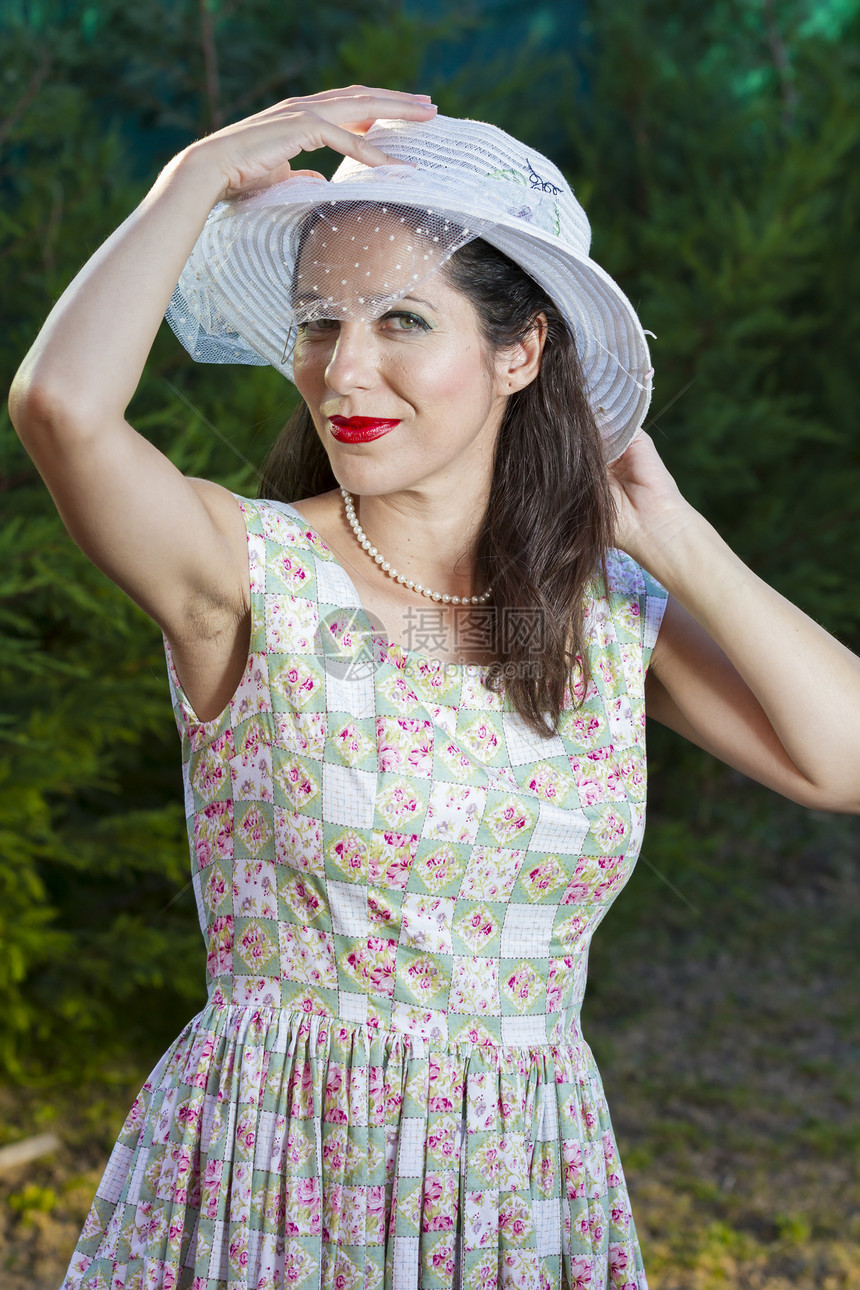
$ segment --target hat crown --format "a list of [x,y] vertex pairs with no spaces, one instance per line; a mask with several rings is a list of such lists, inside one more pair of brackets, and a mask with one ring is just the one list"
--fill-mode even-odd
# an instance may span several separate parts
[[[418,188],[424,175],[438,186],[454,188],[469,209],[496,219],[503,213],[519,224],[553,234],[577,255],[588,257],[592,232],[586,214],[561,171],[551,160],[490,123],[439,115],[424,123],[396,119],[375,121],[364,138],[392,157],[412,163],[417,171],[415,178]],[[376,171],[381,182],[388,167],[369,167],[352,158],[345,158],[331,179],[335,183],[365,178],[372,189]]]

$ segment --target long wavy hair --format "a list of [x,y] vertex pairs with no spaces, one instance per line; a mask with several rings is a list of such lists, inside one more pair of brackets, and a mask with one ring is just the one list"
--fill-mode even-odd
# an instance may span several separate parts
[[[514,708],[533,731],[547,737],[555,733],[566,702],[581,702],[590,673],[585,627],[589,598],[606,578],[606,553],[612,545],[615,513],[601,437],[586,395],[575,340],[565,319],[544,290],[511,259],[479,238],[457,250],[439,270],[451,285],[469,299],[476,310],[487,359],[529,336],[542,313],[548,327],[539,374],[529,385],[509,396],[498,434],[488,504],[476,543],[477,582],[493,584],[492,647],[496,659],[485,672],[485,687],[496,694],[505,691]],[[259,497],[294,502],[340,487],[303,400],[285,425],[263,464]],[[534,648],[535,623],[538,627],[539,651]]]

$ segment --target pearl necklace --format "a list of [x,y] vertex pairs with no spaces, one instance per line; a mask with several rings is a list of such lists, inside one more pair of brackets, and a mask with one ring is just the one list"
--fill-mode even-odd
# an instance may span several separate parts
[[486,602],[492,594],[492,586],[479,596],[463,597],[434,592],[399,573],[384,558],[366,536],[357,519],[351,495],[341,486],[340,490],[343,497],[347,519],[360,545],[372,557],[383,572],[403,586],[437,602],[456,604],[481,604]]

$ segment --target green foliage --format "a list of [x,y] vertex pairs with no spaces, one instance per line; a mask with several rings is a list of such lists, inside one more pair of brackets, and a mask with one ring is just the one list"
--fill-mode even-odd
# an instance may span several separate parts
[[[83,1081],[114,1063],[153,1061],[205,998],[204,955],[189,881],[177,733],[171,716],[160,631],[71,542],[45,489],[11,427],[4,407],[0,416],[0,571],[0,685],[3,693],[0,740],[0,1070],[20,1081]],[[130,8],[117,2],[81,9],[58,3],[12,11],[0,38],[0,187],[0,299],[7,342],[1,362],[6,387],[47,312],[81,265],[142,198],[159,167],[175,151],[219,122],[265,107],[278,97],[349,81],[371,38],[367,16],[388,17],[389,81],[396,84],[397,45],[421,48],[420,23],[397,16],[396,5],[353,5],[357,40],[350,44],[335,8],[211,5],[209,29],[197,4],[149,3]],[[189,361],[165,326],[128,413],[133,423],[187,474],[213,478],[238,491],[255,493],[257,465],[291,408],[296,394],[274,370],[201,368]]]
[[860,340],[854,217],[860,192],[860,117],[856,96],[857,42],[802,34],[807,6],[722,4],[698,11],[694,22],[673,15],[673,6],[642,1],[594,8],[590,47],[573,73],[591,86],[579,112],[568,114],[569,175],[584,178],[597,259],[611,266],[657,339],[651,345],[657,375],[649,427],[689,499],[709,516],[755,570],[846,640],[860,640],[860,603],[853,574],[860,552],[855,500],[860,474],[860,445],[853,406],[853,356]]
[[[393,0],[306,6],[220,0],[24,4],[8,4],[0,42],[0,304],[6,341],[0,363],[7,384],[53,303],[86,259],[139,202],[161,165],[196,136],[286,96],[353,81],[433,92],[443,112],[492,120],[553,156],[570,177],[592,220],[594,254],[618,279],[652,332],[656,385],[650,428],[683,489],[757,570],[849,643],[860,640],[858,491],[860,450],[853,409],[860,298],[854,224],[858,201],[857,4],[718,3],[703,9],[656,0],[592,6],[580,23],[565,4],[549,3],[527,16],[513,56],[505,24],[521,20],[521,6],[402,6]],[[159,631],[74,546],[4,413],[0,411],[0,1011],[0,1070],[20,1082],[83,1080],[96,1071],[155,1059],[204,999],[204,958],[188,876],[179,761]],[[806,860],[787,871],[802,884],[846,825],[817,820],[810,843],[802,815],[763,792],[743,799],[743,847],[732,851],[738,827],[736,780],[659,732],[651,741],[657,790],[641,869],[597,947],[597,1006],[622,1006],[608,962],[619,938],[643,953],[713,951],[711,915],[747,929],[756,915],[755,883],[797,844]],[[127,415],[184,472],[254,494],[257,469],[296,396],[274,370],[194,365],[164,327]],[[497,40],[478,66],[453,57],[495,23]]]

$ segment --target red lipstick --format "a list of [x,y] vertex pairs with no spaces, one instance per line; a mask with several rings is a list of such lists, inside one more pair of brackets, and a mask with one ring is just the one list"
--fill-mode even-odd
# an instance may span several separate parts
[[332,435],[339,441],[351,443],[369,442],[381,436],[400,424],[400,420],[388,420],[365,417],[356,417],[346,418],[338,416],[329,418],[332,425]]

